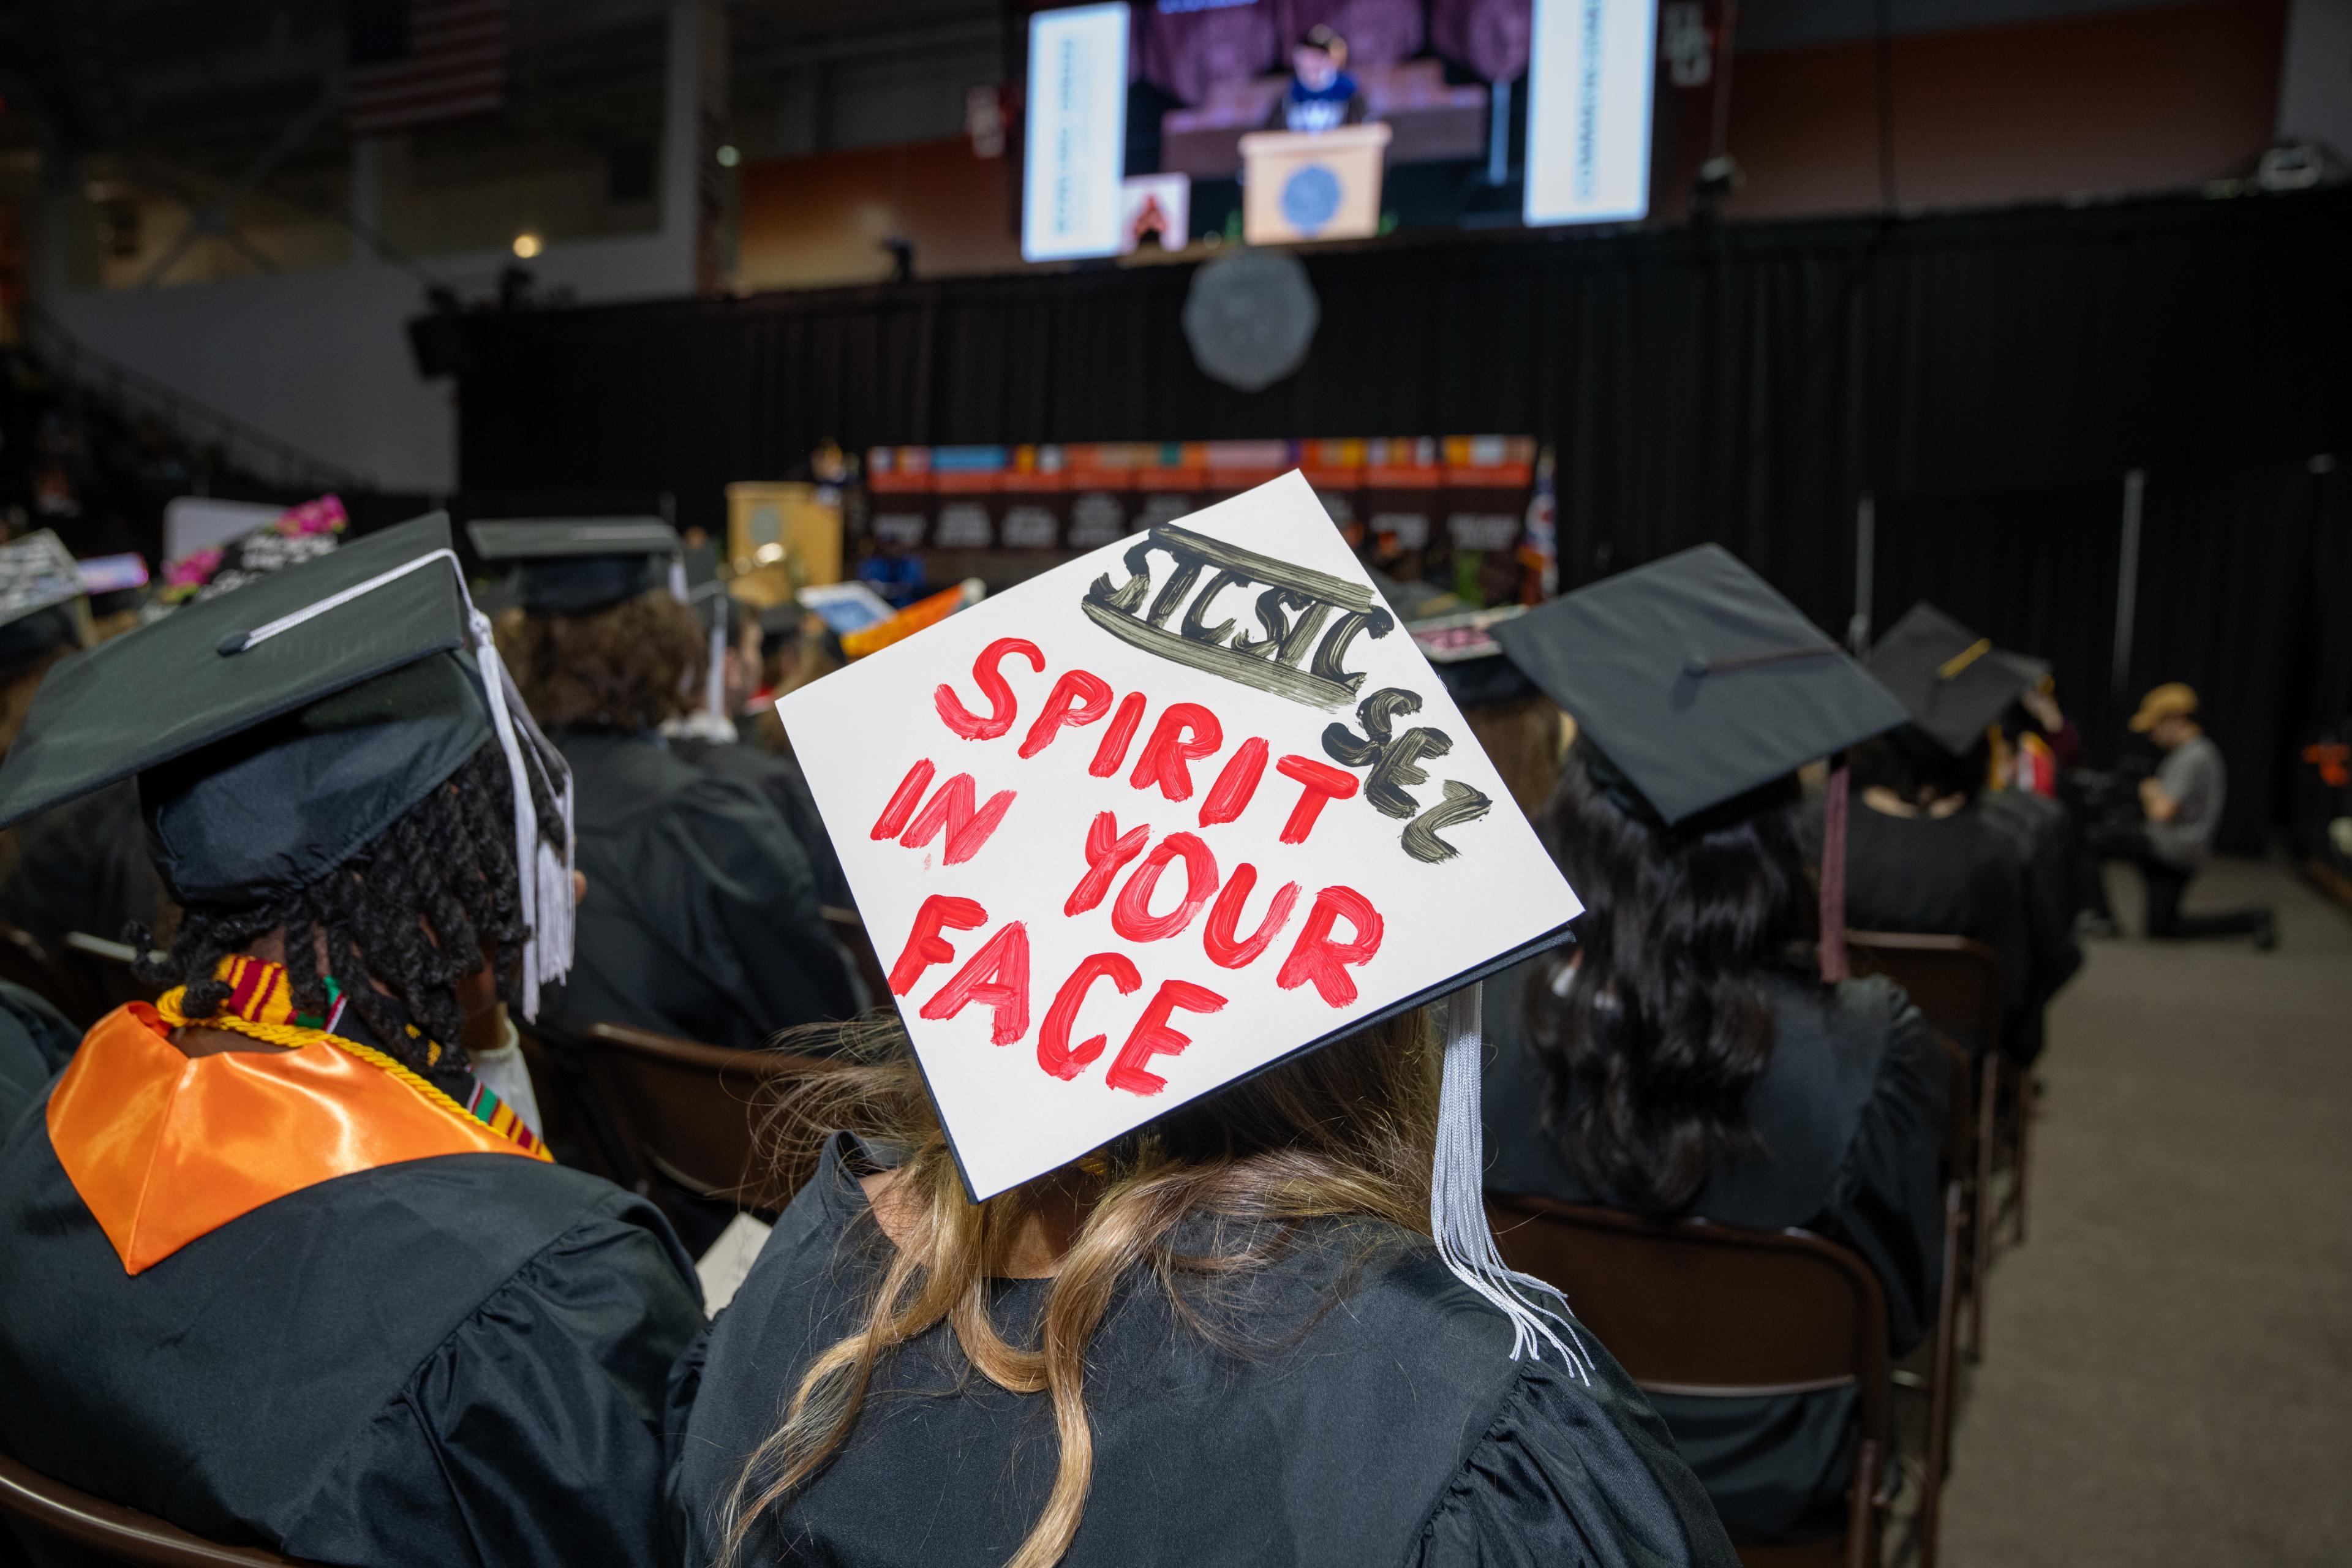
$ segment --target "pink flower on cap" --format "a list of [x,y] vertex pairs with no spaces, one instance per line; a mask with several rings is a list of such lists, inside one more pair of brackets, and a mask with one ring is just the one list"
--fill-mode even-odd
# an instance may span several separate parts
[[274,527],[281,535],[290,538],[326,532],[341,532],[347,523],[347,514],[338,496],[330,493],[289,508],[277,519]]

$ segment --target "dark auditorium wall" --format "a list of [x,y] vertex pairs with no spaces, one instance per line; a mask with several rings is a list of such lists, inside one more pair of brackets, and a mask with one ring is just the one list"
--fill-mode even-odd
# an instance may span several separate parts
[[2153,756],[2123,728],[2142,692],[2160,682],[2184,679],[2204,695],[2206,724],[2229,762],[2231,780],[2220,842],[2230,850],[2259,851],[2270,827],[2290,815],[2298,753],[2330,689],[2352,689],[2352,656],[2327,642],[2327,626],[2352,605],[2331,566],[2352,546],[2352,525],[2329,511],[2334,466],[2302,457],[2220,463],[2165,462],[2143,469],[2129,663],[2120,688],[2112,683],[2126,507],[2124,480],[1950,495],[1878,498],[1874,622],[1881,631],[1917,600],[1929,600],[2004,646],[2030,649],[2053,663],[2062,705],[2083,733],[2093,763],[2108,765],[2128,748]]
[[[1178,321],[1191,266],[1115,267],[747,298],[472,317],[472,367],[460,384],[460,461],[466,489],[675,490],[683,522],[719,523],[726,481],[782,476],[828,435],[848,445],[1527,431],[1558,448],[1562,574],[1570,584],[1708,539],[1739,552],[1825,626],[1843,627],[1853,605],[1853,517],[1860,494],[1917,500],[2119,483],[2124,469],[2295,462],[2352,445],[2351,189],[2287,196],[2041,208],[1930,219],[1741,225],[1606,237],[1570,233],[1307,252],[1322,321],[1303,371],[1256,395],[1212,384],[1194,368]],[[2268,553],[2225,550],[2214,569],[2253,572]]]
[[919,272],[927,277],[1011,270],[1022,265],[1017,234],[1007,217],[1012,200],[1006,183],[1016,172],[1011,159],[977,157],[967,140],[960,139],[836,152],[818,156],[757,161],[742,167],[735,277],[744,289],[793,288],[887,279],[894,264],[882,241],[897,236],[913,244]]
[[[2180,190],[2245,172],[2275,132],[2285,10],[2284,0],[2203,0],[2200,4],[2132,5],[1999,26],[1897,31],[1885,53],[1895,195],[1900,210],[1940,209],[2112,193]],[[1794,47],[1746,47],[1774,16],[1755,5],[1743,7],[1743,47],[1736,57],[1728,142],[1747,178],[1725,209],[1735,219],[1876,210],[1881,205],[1879,107],[1882,54],[1874,39],[1858,37]],[[1659,216],[1685,216],[1693,177],[1707,151],[1712,87],[1676,90],[1661,76],[1653,203]],[[1890,13],[1908,24],[1916,5]]]

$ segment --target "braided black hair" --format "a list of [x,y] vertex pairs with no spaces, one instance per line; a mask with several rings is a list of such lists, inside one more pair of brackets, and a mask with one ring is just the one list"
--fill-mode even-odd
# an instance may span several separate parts
[[[289,990],[299,1010],[324,1016],[330,1007],[324,975],[335,976],[342,994],[385,1050],[419,1073],[446,1081],[467,1069],[456,983],[477,971],[487,951],[501,998],[511,1004],[519,956],[531,931],[522,918],[514,840],[510,773],[499,744],[482,746],[458,771],[350,858],[311,885],[253,908],[189,907],[167,952],[151,955],[150,933],[135,925],[129,934],[142,980],[186,986],[182,1010],[190,1020],[213,1016],[232,991],[216,974],[222,959],[242,952],[261,934],[283,927]],[[536,767],[527,767],[543,837],[557,842],[562,830],[548,784]],[[322,975],[318,951],[322,934],[326,965]],[[412,1022],[425,1040],[408,1035]]]

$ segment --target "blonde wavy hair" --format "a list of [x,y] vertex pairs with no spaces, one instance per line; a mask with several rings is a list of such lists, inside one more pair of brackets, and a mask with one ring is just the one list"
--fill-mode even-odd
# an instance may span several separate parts
[[[896,1244],[858,1328],[814,1358],[789,1400],[782,1425],[751,1453],[720,1508],[721,1565],[736,1568],[753,1524],[812,1480],[852,1434],[882,1358],[945,1322],[971,1367],[1005,1391],[1049,1396],[1055,1421],[1059,1462],[1045,1508],[1006,1568],[1050,1568],[1066,1553],[1084,1514],[1094,1456],[1083,1386],[1086,1350],[1122,1284],[1138,1276],[1162,1288],[1183,1321],[1206,1328],[1186,1305],[1189,1282],[1246,1278],[1280,1256],[1304,1221],[1365,1218],[1425,1238],[1437,1110],[1438,1046],[1425,1013],[1416,1011],[1371,1026],[1188,1105],[1073,1166],[975,1205],[969,1201],[902,1033],[890,1019],[825,1027],[821,1047],[803,1031],[781,1042],[796,1050],[836,1049],[850,1064],[800,1081],[779,1106],[767,1129],[782,1191],[794,1190],[814,1173],[827,1139],[843,1131],[903,1153],[887,1195]],[[1037,1348],[1017,1347],[999,1335],[988,1310],[990,1279],[1002,1274],[1024,1229],[1035,1216],[1076,1204],[1086,1215],[1049,1287]]]

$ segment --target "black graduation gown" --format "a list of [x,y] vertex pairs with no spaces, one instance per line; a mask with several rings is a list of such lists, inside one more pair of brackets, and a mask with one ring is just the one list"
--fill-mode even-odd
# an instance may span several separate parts
[[[1949,1063],[1904,993],[1881,977],[1846,982],[1830,991],[1791,974],[1768,978],[1776,1041],[1765,1069],[1748,1092],[1747,1116],[1767,1155],[1717,1168],[1689,1212],[1727,1224],[1763,1229],[1800,1226],[1854,1249],[1885,1287],[1893,1351],[1900,1356],[1931,1329],[1940,1285],[1941,1200],[1937,1167],[1951,1092]],[[1654,1402],[1736,1539],[1776,1542],[1832,1532],[1843,1526],[1855,1399],[1851,1390],[1786,1397],[1720,1399],[1655,1395]],[[1488,982],[1486,1026],[1494,1063],[1483,1080],[1489,1189],[1603,1205],[1570,1162],[1558,1128],[1542,1121],[1549,1095],[1547,1068],[1525,1039],[1524,988],[1541,984],[1545,960],[1529,961]]]
[[[1121,1291],[1087,1352],[1086,1392],[1096,1451],[1086,1510],[1064,1568],[1259,1563],[1308,1565],[1520,1563],[1733,1565],[1728,1542],[1656,1415],[1587,1333],[1596,1367],[1588,1384],[1565,1369],[1557,1352],[1513,1363],[1507,1322],[1402,1233],[1367,1224],[1328,1226],[1208,1310],[1241,1345],[1216,1350],[1150,1285]],[[963,1369],[943,1327],[886,1359],[853,1435],[779,1522],[772,1511],[755,1525],[744,1562],[993,1568],[1010,1557],[1041,1510],[1057,1462],[1049,1399],[1006,1393]],[[679,1563],[709,1563],[719,1540],[713,1516],[753,1447],[770,1435],[807,1361],[856,1320],[889,1244],[879,1236],[836,1141],[704,1344],[680,1363],[670,1508]],[[1030,1344],[1050,1281],[1002,1280],[994,1306],[1000,1330]]]
[[731,742],[698,738],[673,740],[673,745],[685,759],[713,773],[752,784],[779,809],[807,857],[815,879],[819,904],[854,910],[845,876],[804,776],[795,758],[770,750],[749,738]]
[[540,1024],[561,1037],[578,1038],[595,1022],[626,1024],[721,1047],[756,1047],[780,1028],[854,1016],[859,1005],[849,963],[823,921],[807,856],[774,805],[749,784],[697,768],[657,736],[572,730],[554,737],[573,769],[578,864],[589,885],[579,910],[574,968],[540,1012]]
[[115,942],[123,941],[127,925],[135,921],[152,930],[159,926],[171,904],[151,859],[135,782],[124,781],[20,824],[14,830],[17,858],[5,883],[0,886],[0,919],[28,932],[53,951],[68,933],[77,931]]
[[1984,793],[1975,806],[2018,856],[2025,868],[2029,916],[2035,966],[2034,991],[2039,1002],[2028,1021],[2028,1055],[2038,1055],[2042,1040],[2042,1012],[2051,997],[2082,967],[2083,951],[2074,932],[2074,920],[2081,907],[2078,871],[2079,859],[2071,816],[2060,802],[2025,790],[2014,788]]
[[[2039,949],[2033,892],[2029,886],[2026,864],[2009,834],[1992,825],[1974,804],[1946,817],[1899,817],[1872,809],[1856,798],[1848,812],[1845,910],[1848,926],[1861,930],[1966,936],[1988,943],[2001,960],[2005,994],[2002,1048],[2016,1060],[2031,1061],[2041,1046],[2040,1012],[2048,994],[2043,981],[2057,961]],[[1980,1038],[1957,1039],[1974,1060],[1983,1047]]]
[[301,1560],[365,1568],[410,1563],[509,1568],[657,1563],[661,1401],[668,1368],[703,1322],[692,1267],[651,1205],[596,1177],[509,1154],[465,1153],[404,1162],[333,1178],[268,1202],[132,1276],[70,1183],[36,1110],[0,1148],[0,1450],[45,1474],[225,1542],[265,1545]]
[[45,999],[14,984],[0,982],[0,1138],[5,1138],[25,1109],[40,1098],[48,1081],[64,1067],[79,1042],[79,1032]]

